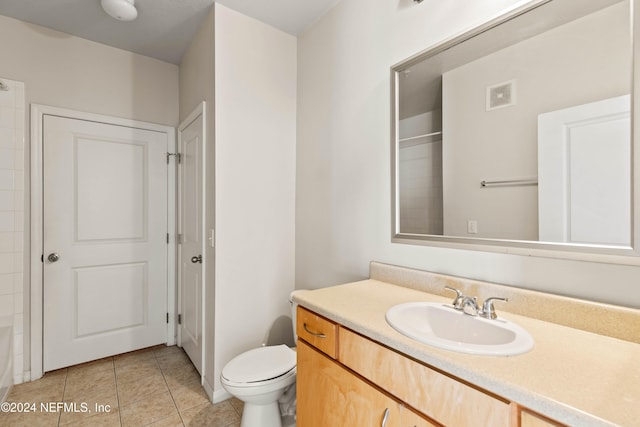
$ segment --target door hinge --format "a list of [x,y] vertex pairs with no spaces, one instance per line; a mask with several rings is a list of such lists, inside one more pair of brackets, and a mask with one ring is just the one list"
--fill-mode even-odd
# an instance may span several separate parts
[[181,319],[182,321],[181,317],[181,314],[178,314],[178,324],[181,325]]
[[44,256],[42,253],[41,258],[41,263],[44,263]]
[[170,242],[170,236],[168,232],[166,235],[166,243],[169,244]]
[[177,163],[181,163],[181,154],[179,153],[171,153],[167,152],[166,155],[166,161],[168,165],[170,162],[170,158],[171,156],[175,156],[177,161]]
[[168,325],[169,321],[169,314],[167,311],[166,316],[166,322]]

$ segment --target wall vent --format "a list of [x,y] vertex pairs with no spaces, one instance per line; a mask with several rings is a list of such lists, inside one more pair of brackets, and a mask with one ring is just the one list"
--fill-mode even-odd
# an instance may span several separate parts
[[512,80],[500,83],[487,87],[486,94],[486,110],[489,111],[515,105],[516,101],[515,84],[515,80]]

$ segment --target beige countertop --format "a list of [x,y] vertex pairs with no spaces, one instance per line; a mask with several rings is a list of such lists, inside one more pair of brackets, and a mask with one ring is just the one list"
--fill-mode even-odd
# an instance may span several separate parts
[[498,316],[514,322],[526,329],[535,340],[534,348],[528,353],[511,357],[470,355],[441,349],[420,343],[397,332],[386,323],[385,312],[396,304],[415,301],[451,302],[451,300],[432,294],[375,280],[365,280],[358,282],[295,294],[294,301],[307,308],[378,342],[479,387],[570,426],[640,426],[640,344],[609,337],[502,311],[497,307]]

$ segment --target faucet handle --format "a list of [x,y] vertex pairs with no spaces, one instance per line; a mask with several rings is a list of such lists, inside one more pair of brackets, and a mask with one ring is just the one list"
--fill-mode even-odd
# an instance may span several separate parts
[[490,319],[496,319],[497,317],[493,304],[494,300],[508,302],[508,298],[494,297],[490,297],[485,300],[482,306],[481,316]]
[[449,290],[455,292],[456,296],[452,303],[453,307],[455,308],[461,310],[463,305],[464,296],[461,291],[455,288],[449,286],[445,286],[444,290]]

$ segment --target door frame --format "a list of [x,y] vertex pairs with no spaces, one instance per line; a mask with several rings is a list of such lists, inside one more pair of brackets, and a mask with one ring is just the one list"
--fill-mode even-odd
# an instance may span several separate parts
[[[205,300],[206,292],[206,276],[207,242],[212,245],[212,240],[207,240],[206,219],[206,195],[207,189],[206,176],[207,136],[206,101],[201,101],[183,121],[178,125],[177,140],[177,152],[182,154],[182,132],[195,120],[200,116],[202,117],[202,142],[201,153],[202,171],[201,196],[202,240],[202,268],[201,279],[202,283],[201,294],[201,331],[202,335],[201,374],[201,383],[204,383],[204,376],[206,364],[205,350],[207,337],[206,332],[205,312],[206,308]],[[182,246],[178,243],[176,252],[177,280],[176,284],[178,297],[177,304],[177,309],[179,313],[182,307],[181,253]],[[182,163],[179,162],[177,169],[177,193],[176,195],[177,207],[176,230],[179,230],[182,215],[181,190],[181,173]],[[177,339],[178,346],[182,346],[181,326],[176,325]]]
[[[30,350],[31,362],[30,371],[24,375],[26,381],[38,379],[43,376],[43,295],[43,278],[44,270],[42,261],[43,251],[43,142],[43,126],[44,116],[48,115],[136,128],[164,133],[167,135],[169,152],[176,153],[176,133],[173,127],[146,122],[38,104],[31,104],[30,109],[30,148],[31,152],[30,187],[30,234]],[[167,330],[167,345],[175,345],[176,316],[176,167],[168,167],[167,186],[167,230],[170,236],[167,246],[167,311],[168,315]]]

